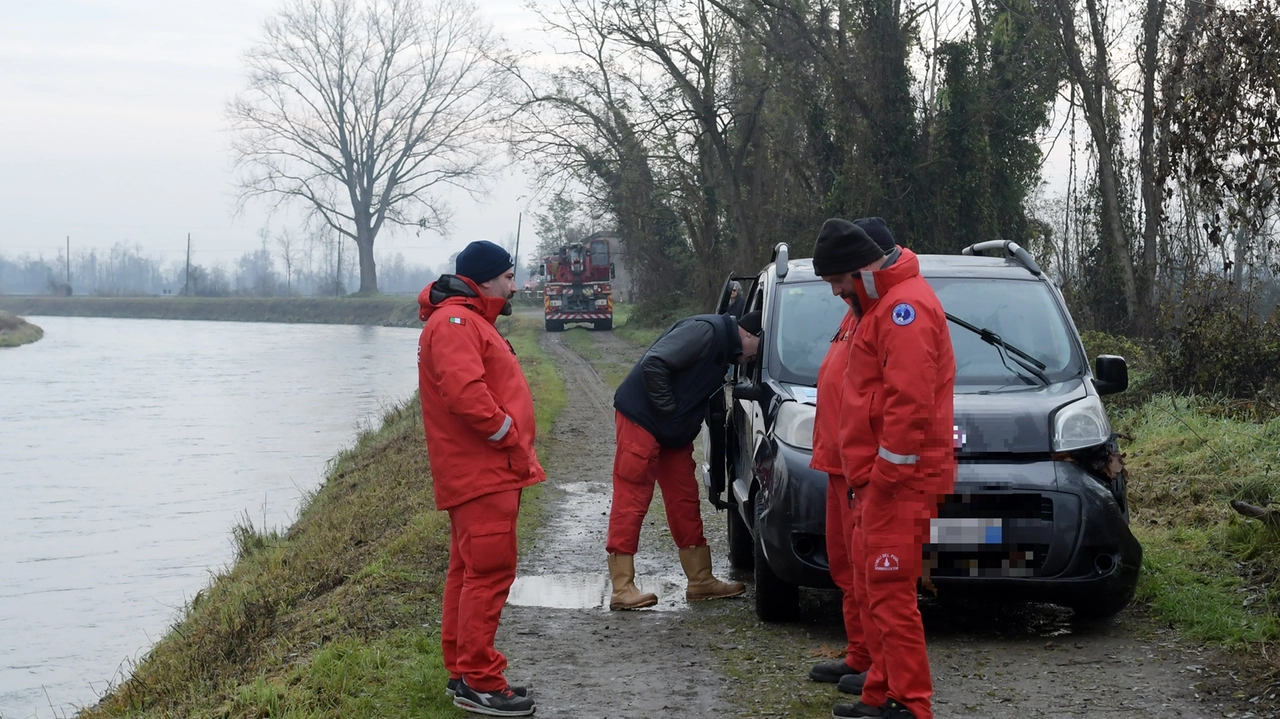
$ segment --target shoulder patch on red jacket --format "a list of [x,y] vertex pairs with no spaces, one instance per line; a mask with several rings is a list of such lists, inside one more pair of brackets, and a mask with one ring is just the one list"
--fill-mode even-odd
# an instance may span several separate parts
[[448,318],[449,323],[459,325],[465,326],[467,324],[466,319],[461,317],[452,316]]
[[903,326],[911,324],[916,319],[916,312],[913,306],[909,303],[904,302],[896,305],[893,309],[891,315],[893,321],[896,325]]

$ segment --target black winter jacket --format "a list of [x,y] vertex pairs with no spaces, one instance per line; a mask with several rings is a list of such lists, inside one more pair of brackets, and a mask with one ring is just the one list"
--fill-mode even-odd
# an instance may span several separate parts
[[709,398],[724,385],[727,366],[741,354],[742,348],[736,320],[730,315],[704,314],[680,320],[659,337],[636,364],[615,393],[614,405],[618,412],[650,432],[662,446],[680,447],[691,443],[698,435]]

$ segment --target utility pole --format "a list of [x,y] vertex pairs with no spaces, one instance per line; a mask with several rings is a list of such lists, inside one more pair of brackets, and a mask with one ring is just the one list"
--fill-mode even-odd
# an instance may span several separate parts
[[69,234],[66,238],[67,247],[66,252],[66,283],[69,290],[71,285],[70,280],[70,245]]
[[518,214],[517,236],[516,237],[514,259],[514,265],[516,273],[518,276],[519,268],[519,246],[522,222],[522,212]]
[[341,270],[342,248],[342,237],[340,233],[337,237],[337,267],[335,279],[335,297],[338,296],[341,288]]
[[184,281],[184,286],[183,295],[187,296],[189,291],[190,281],[190,267],[191,245],[191,234],[188,232],[188,238],[186,260],[186,271]]

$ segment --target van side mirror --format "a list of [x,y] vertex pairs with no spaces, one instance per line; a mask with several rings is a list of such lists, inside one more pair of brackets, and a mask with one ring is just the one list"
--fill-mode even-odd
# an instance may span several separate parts
[[1095,361],[1094,385],[1100,395],[1106,395],[1124,392],[1128,386],[1128,374],[1126,360],[1122,357],[1110,355],[1099,355]]
[[760,402],[764,396],[763,388],[758,384],[749,380],[746,380],[736,383],[733,389],[733,395],[734,399]]
[[616,278],[616,269],[614,263],[611,262],[609,265],[609,276],[611,280]]

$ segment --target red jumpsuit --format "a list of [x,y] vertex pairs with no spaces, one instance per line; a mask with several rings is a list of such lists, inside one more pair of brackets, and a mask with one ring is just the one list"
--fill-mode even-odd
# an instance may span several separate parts
[[861,612],[866,599],[855,584],[854,566],[859,556],[850,552],[855,522],[855,499],[850,494],[850,486],[843,474],[840,457],[839,432],[841,390],[852,336],[857,323],[856,317],[851,310],[845,316],[819,369],[817,384],[817,401],[812,453],[810,468],[828,473],[829,477],[826,510],[826,541],[828,561],[833,580],[843,593],[842,611],[847,637],[845,663],[857,672],[865,672],[872,662],[864,640]]
[[605,550],[611,554],[633,555],[637,553],[642,524],[652,499],[655,483],[661,487],[668,525],[678,550],[707,545],[700,513],[700,501],[692,444],[674,448],[661,446],[649,432],[620,413],[615,411],[616,435],[616,450],[613,474],[613,496]]
[[533,448],[535,425],[531,393],[513,349],[493,325],[506,300],[483,296],[469,279],[446,274],[420,293],[420,317],[425,323],[418,349],[419,382],[424,425],[437,509],[448,511],[451,523],[449,567],[445,585],[441,629],[443,660],[451,678],[464,677],[468,686],[480,692],[504,689],[506,658],[493,647],[501,611],[516,573],[516,522],[522,488],[546,479]]
[[884,269],[859,274],[856,285],[863,317],[855,331],[844,380],[840,433],[842,467],[859,495],[859,515],[853,551],[863,557],[856,580],[867,589],[864,631],[872,663],[861,701],[879,707],[888,696],[904,704],[919,719],[931,719],[931,681],[922,623],[917,604],[917,583],[921,575],[922,550],[941,495],[951,491],[955,476],[953,397],[955,365],[946,317],[936,295],[920,275],[918,258],[905,248],[896,263]]

